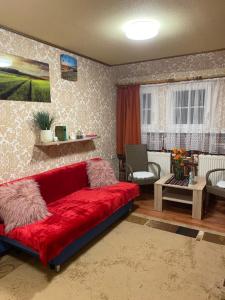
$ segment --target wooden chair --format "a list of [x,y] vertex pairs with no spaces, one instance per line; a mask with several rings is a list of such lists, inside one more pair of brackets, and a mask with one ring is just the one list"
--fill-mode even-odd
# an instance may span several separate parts
[[210,179],[210,175],[213,173],[217,172],[221,172],[221,171],[225,172],[225,168],[219,168],[217,169],[213,169],[207,172],[206,175],[206,193],[207,191],[206,198],[205,213],[207,213],[207,208],[209,203],[209,199],[210,195],[220,196],[218,197],[222,198],[223,199],[220,199],[225,201],[225,188],[222,188],[216,185],[213,185]]
[[126,180],[129,181],[136,183],[140,185],[147,185],[155,183],[160,177],[161,168],[160,165],[154,162],[148,162],[147,149],[147,145],[142,144],[132,145],[134,144],[130,145],[126,145],[125,148],[126,161],[125,165],[126,171]]

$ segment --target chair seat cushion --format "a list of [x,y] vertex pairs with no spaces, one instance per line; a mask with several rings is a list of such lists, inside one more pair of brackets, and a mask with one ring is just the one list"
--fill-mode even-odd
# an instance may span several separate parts
[[217,182],[216,185],[217,186],[221,188],[225,188],[225,181],[223,180],[221,180]]
[[[140,171],[138,172],[133,172],[133,178],[136,179],[148,179],[156,176],[151,172],[144,171]],[[131,174],[130,175],[131,177]]]
[[225,196],[225,189],[217,186],[216,185],[214,186],[207,185],[206,188],[208,193],[224,198]]

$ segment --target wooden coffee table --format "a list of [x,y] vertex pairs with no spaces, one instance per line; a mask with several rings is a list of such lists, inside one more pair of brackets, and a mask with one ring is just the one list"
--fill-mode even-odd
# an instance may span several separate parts
[[188,204],[192,206],[192,218],[198,219],[202,219],[202,215],[204,195],[204,190],[206,185],[206,181],[205,177],[195,177],[195,184],[191,185],[185,186],[170,184],[165,183],[174,175],[170,174],[166,176],[159,179],[154,185],[154,209],[158,211],[162,211],[163,207],[163,201],[170,201]]

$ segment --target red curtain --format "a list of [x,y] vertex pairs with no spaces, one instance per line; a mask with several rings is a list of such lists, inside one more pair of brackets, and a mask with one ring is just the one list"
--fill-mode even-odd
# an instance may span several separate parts
[[127,144],[137,144],[141,143],[140,117],[140,85],[132,85],[130,86],[119,86],[117,90],[117,154],[124,155],[124,146]]

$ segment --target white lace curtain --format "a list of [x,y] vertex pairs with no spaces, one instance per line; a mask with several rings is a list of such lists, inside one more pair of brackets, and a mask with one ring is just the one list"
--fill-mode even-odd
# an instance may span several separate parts
[[182,147],[188,150],[197,150],[202,152],[217,153],[225,153],[225,119],[222,114],[225,108],[225,79],[216,79],[214,80],[208,80],[185,82],[173,84],[162,84],[142,86],[140,91],[141,95],[141,121],[142,143],[146,143],[150,150],[172,149],[174,147]]

